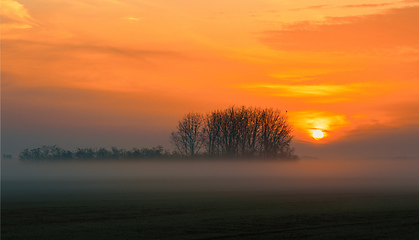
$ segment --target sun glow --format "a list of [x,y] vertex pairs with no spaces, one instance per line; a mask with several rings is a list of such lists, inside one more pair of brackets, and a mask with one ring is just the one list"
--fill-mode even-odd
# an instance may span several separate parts
[[323,138],[324,136],[324,135],[323,131],[319,130],[314,130],[312,135],[314,139],[318,140]]
[[[290,112],[290,122],[294,122],[295,132],[295,136],[299,139],[303,139],[310,142],[327,143],[335,141],[341,138],[346,132],[342,130],[350,128],[351,119],[342,114],[338,114],[334,112],[318,111],[311,110],[313,111],[308,111]],[[316,141],[322,139],[322,141]]]

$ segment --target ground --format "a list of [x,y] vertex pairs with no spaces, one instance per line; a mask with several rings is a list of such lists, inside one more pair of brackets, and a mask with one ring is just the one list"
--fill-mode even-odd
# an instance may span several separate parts
[[40,194],[12,194],[2,191],[1,234],[2,240],[37,239],[156,239],[416,239],[419,235],[419,192],[314,192],[310,193],[286,192],[262,192],[169,191],[150,191],[134,192],[130,191],[62,192],[44,192]]

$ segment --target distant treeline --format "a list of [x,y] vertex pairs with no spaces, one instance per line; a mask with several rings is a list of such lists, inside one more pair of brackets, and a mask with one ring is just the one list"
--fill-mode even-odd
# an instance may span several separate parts
[[177,131],[171,133],[171,140],[179,153],[185,156],[193,157],[200,154],[213,157],[230,158],[282,158],[295,159],[294,149],[290,146],[292,138],[292,128],[288,121],[287,115],[279,110],[270,108],[258,108],[241,106],[243,107],[231,107],[227,109],[211,111],[205,115],[198,113],[190,113],[184,116],[182,120],[178,122]]
[[12,159],[13,156],[10,154],[2,154],[2,159]]
[[63,149],[55,145],[51,146],[43,146],[38,148],[30,149],[25,149],[19,154],[19,159],[24,160],[77,160],[75,159],[84,160],[103,160],[110,159],[114,160],[121,159],[143,159],[158,158],[175,157],[175,154],[171,154],[160,146],[155,147],[151,148],[143,148],[139,149],[135,148],[131,150],[120,149],[113,147],[109,150],[105,148],[78,148],[77,150],[73,151]]

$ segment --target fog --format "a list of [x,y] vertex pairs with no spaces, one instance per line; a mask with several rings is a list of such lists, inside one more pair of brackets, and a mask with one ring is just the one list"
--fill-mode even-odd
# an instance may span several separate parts
[[127,161],[63,162],[24,162],[13,159],[3,159],[2,164],[2,197],[53,194],[68,194],[123,191],[129,193],[138,193],[150,191],[161,192],[201,192],[206,191],[229,192],[268,192],[272,193],[346,191],[350,192],[359,191],[367,192],[378,191],[390,191],[394,192],[405,191],[419,191],[419,160],[356,160],[316,159],[292,161],[205,161],[201,160],[169,161],[145,161],[131,162]]

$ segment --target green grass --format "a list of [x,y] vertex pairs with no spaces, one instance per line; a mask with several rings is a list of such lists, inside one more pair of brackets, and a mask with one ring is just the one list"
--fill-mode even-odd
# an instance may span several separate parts
[[30,198],[7,198],[2,201],[1,239],[44,239],[163,239],[419,239],[419,194],[399,193],[360,193],[356,194],[346,193],[303,194],[295,193],[229,193],[199,192],[192,193],[146,192],[140,193],[115,192],[107,193],[59,195],[46,195]]

